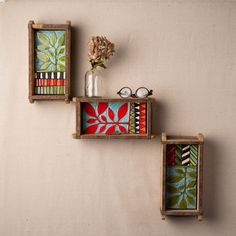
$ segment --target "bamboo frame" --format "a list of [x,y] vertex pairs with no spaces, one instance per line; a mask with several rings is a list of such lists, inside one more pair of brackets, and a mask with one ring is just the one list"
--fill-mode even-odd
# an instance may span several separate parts
[[[72,101],[75,102],[76,106],[76,133],[75,133],[71,136],[76,139],[152,139],[156,137],[152,132],[151,121],[152,112],[151,107],[152,100],[149,98],[144,99],[136,98],[129,98],[125,99],[119,98],[87,98],[83,97],[79,98],[78,97],[74,97]],[[82,114],[81,107],[81,103],[85,103],[83,102],[143,102],[147,103],[147,133],[145,134],[83,134],[81,128],[82,123],[81,114]]]
[[[47,101],[60,100],[64,101],[63,100],[67,103],[71,102],[70,101],[70,76],[71,78],[70,70],[71,58],[70,60],[71,54],[71,22],[67,20],[65,24],[43,24],[35,23],[31,20],[28,24],[29,47],[29,93],[28,98],[30,103],[34,103],[35,100],[43,100]],[[38,30],[65,30],[66,36],[65,49],[66,47],[65,64],[65,72],[66,76],[65,83],[65,94],[63,95],[38,95],[34,94],[35,76],[34,77],[35,69],[35,31]]]
[[[196,136],[183,136],[167,135],[166,133],[162,133],[161,138],[162,147],[161,150],[161,195],[160,197],[161,201],[161,205],[160,210],[162,219],[164,220],[166,215],[179,216],[197,216],[199,221],[201,221],[203,217],[202,201],[203,191],[203,154],[204,136],[200,133]],[[170,210],[166,209],[166,201],[165,197],[166,193],[166,145],[168,144],[194,144],[198,145],[198,167],[197,188],[197,208],[192,210],[180,210],[182,209],[174,210]]]

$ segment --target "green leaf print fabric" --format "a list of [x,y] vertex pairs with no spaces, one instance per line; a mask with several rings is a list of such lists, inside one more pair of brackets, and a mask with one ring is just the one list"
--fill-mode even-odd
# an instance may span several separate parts
[[166,209],[197,209],[197,177],[198,171],[197,173],[198,165],[198,145],[194,144],[189,145],[187,144],[168,144],[167,147],[166,161],[167,165],[166,170]]
[[65,70],[65,31],[58,31],[56,30],[52,31],[44,30],[40,30],[36,32],[35,43],[35,55],[36,53],[35,67],[37,72],[64,72]]

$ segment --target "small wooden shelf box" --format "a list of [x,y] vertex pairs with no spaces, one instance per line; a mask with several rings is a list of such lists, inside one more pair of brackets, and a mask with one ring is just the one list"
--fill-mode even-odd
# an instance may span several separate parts
[[165,219],[165,215],[180,216],[197,216],[199,220],[202,220],[202,203],[203,181],[203,148],[204,138],[202,134],[198,134],[197,136],[181,136],[167,135],[162,132],[161,141],[162,145],[161,172],[161,210],[162,219]]
[[80,139],[150,139],[156,136],[152,134],[151,123],[151,98],[144,99],[132,98],[127,99],[115,98],[114,99],[108,98],[82,98],[74,97],[73,101],[76,105],[76,132],[73,136],[73,138]]
[[44,24],[34,23],[34,21],[29,21],[28,27],[29,37],[29,95],[28,97],[31,104],[36,100],[44,100],[48,101],[57,100],[63,100],[68,104],[70,101],[70,62],[71,40],[71,24],[69,20],[64,24]]

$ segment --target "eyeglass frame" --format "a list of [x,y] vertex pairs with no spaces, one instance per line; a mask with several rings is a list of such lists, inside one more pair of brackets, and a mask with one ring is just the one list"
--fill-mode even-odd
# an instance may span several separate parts
[[[140,87],[137,89],[136,89],[135,93],[133,93],[131,88],[129,87],[125,87],[127,86],[123,87],[116,93],[122,98],[126,98],[130,97],[135,98],[141,98],[137,96],[137,91],[140,89],[146,89],[148,92],[147,96],[146,96],[142,98],[147,98],[149,96],[153,95],[153,91],[152,89],[150,90],[145,87]],[[122,97],[121,94],[121,90],[125,88],[128,88],[130,90],[131,94],[130,96],[126,97]]]

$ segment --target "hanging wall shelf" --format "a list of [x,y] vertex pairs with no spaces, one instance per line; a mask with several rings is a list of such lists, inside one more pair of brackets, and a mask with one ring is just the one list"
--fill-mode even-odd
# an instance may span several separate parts
[[29,33],[29,100],[31,104],[36,100],[63,100],[68,104],[70,100],[70,64],[71,30],[71,24],[68,20],[65,24],[44,24],[34,23],[34,21],[29,21],[28,27]]
[[203,213],[202,210],[203,172],[203,148],[204,138],[202,134],[198,134],[197,136],[173,136],[163,133],[161,138],[162,146],[161,182],[161,211],[162,219],[165,219],[165,215],[184,216],[197,216],[200,221]]
[[152,104],[151,106],[152,101],[150,98],[142,99],[134,98],[126,99],[94,98],[82,98],[74,97],[73,101],[76,105],[76,132],[73,136],[73,138],[80,139],[112,139],[110,138],[119,139],[150,139],[156,137],[152,133],[151,124]]

